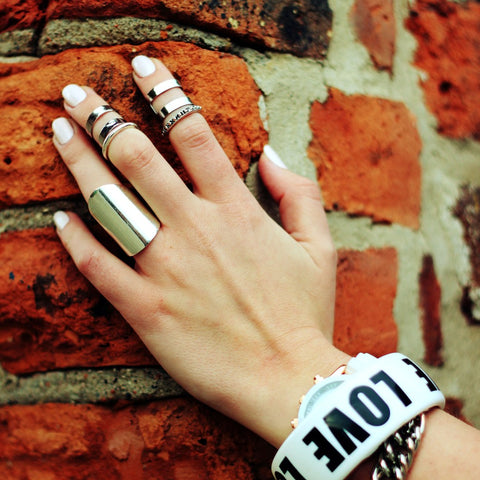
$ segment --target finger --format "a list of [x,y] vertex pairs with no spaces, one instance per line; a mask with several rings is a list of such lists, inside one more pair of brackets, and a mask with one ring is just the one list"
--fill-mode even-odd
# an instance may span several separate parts
[[[131,183],[152,209],[159,217],[163,223],[170,223],[177,218],[179,209],[184,208],[186,199],[193,196],[177,174],[156,149],[150,140],[139,130],[135,128],[125,128],[115,135],[109,145],[108,158]],[[76,85],[68,85],[62,91],[65,101],[65,109],[76,122],[84,128],[91,113],[106,102],[90,88]],[[120,115],[116,112],[110,112],[100,117],[93,125],[92,135],[96,141],[107,123]],[[81,170],[85,174],[75,177],[81,188],[83,184],[89,182],[87,175],[94,176],[96,170]],[[106,164],[98,156],[98,164]],[[72,152],[73,156],[79,152]]]
[[[196,194],[205,198],[215,200],[237,195],[231,190],[243,184],[240,180],[227,156],[218,142],[203,116],[199,113],[192,113],[178,121],[172,128],[169,133],[170,140],[179,157],[192,180]],[[143,56],[137,56],[132,62],[134,73],[134,79],[144,96],[148,100],[148,93],[156,86],[174,78],[165,65],[158,60]],[[173,88],[155,97],[152,105],[157,112],[173,100],[185,95],[180,88]]]
[[283,227],[294,239],[303,244],[313,258],[320,261],[319,255],[328,250],[335,251],[322,201],[321,193],[317,183],[289,171],[275,152],[268,145],[264,150],[259,163],[259,172],[263,181],[273,198],[278,204]]
[[54,133],[53,142],[65,163],[76,180],[83,196],[87,200],[93,191],[102,185],[114,183],[119,183],[118,179],[99,157],[91,142],[77,124],[72,122],[66,118],[61,117],[56,119],[52,123],[52,129]]
[[[115,308],[127,318],[137,318],[135,310],[139,305],[131,300],[140,298],[147,287],[146,282],[139,274],[111,253],[96,240],[76,214],[61,212],[57,212],[54,216],[54,220],[57,227],[57,232],[63,244],[79,270]],[[131,325],[138,330],[142,325]]]

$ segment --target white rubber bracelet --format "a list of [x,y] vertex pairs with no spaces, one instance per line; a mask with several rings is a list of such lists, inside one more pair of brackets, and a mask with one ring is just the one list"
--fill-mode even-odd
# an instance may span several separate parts
[[334,389],[330,389],[318,401],[281,446],[274,458],[272,465],[272,472],[276,480],[342,480],[365,459],[375,452],[380,445],[406,423],[421,413],[435,406],[444,408],[445,398],[436,385],[421,368],[402,354],[394,353],[377,359],[367,354],[361,354],[351,360],[347,366],[347,372],[353,373],[341,377],[343,382]]

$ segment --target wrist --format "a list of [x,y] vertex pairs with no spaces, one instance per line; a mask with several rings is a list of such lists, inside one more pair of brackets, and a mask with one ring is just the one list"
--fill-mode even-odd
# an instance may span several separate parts
[[351,357],[334,347],[323,336],[319,335],[310,338],[296,348],[291,348],[291,353],[283,358],[274,359],[266,370],[266,378],[258,380],[258,394],[254,403],[249,406],[245,416],[249,419],[244,424],[278,449],[292,431],[291,420],[297,416],[299,407],[299,400],[313,385],[313,380],[315,375],[326,377],[330,375],[341,365],[347,364]]

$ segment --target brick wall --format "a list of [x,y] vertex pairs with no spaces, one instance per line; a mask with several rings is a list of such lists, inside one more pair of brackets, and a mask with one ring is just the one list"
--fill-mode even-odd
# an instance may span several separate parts
[[120,2],[56,0],[4,0],[0,6],[0,278],[0,473],[7,479],[81,479],[101,475],[106,478],[151,479],[267,479],[272,449],[258,438],[190,398],[159,368],[128,326],[77,272],[55,235],[50,215],[59,208],[74,209],[87,218],[78,190],[52,146],[50,122],[62,112],[61,87],[72,82],[90,85],[154,139],[182,177],[184,173],[168,144],[155,133],[157,124],[131,81],[129,62],[138,53],[160,57],[182,80],[185,89],[200,105],[238,172],[272,216],[276,212],[257,178],[256,162],[267,138],[291,169],[320,181],[332,231],[339,250],[335,343],[352,355],[363,350],[379,355],[398,349],[425,366],[448,396],[451,410],[480,426],[480,404],[477,388],[480,372],[472,367],[480,340],[480,43],[479,39],[480,5],[476,1],[418,0],[353,0],[293,1],[249,0],[241,2],[149,0]]

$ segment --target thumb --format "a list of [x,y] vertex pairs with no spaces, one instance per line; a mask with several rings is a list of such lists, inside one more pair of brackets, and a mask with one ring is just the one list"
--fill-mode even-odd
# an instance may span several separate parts
[[271,147],[267,144],[259,162],[259,172],[263,182],[271,195],[278,205],[281,221],[284,229],[308,251],[313,259],[323,263],[325,251],[335,252],[324,209],[320,189],[317,182],[289,171],[281,159]]

